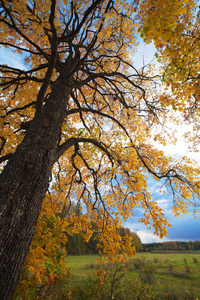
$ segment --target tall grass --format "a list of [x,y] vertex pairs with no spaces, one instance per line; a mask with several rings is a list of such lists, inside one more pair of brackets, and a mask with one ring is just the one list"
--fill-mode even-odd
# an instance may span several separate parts
[[[68,256],[66,259],[66,264],[72,275],[70,278],[59,280],[49,288],[46,294],[40,294],[39,300],[47,299],[52,300],[118,300],[145,300],[149,299],[162,300],[179,300],[200,299],[200,263],[199,265],[200,253],[195,253],[189,254],[185,253],[181,254],[169,253],[165,254],[151,253],[137,253],[133,258],[128,260],[127,263],[116,263],[114,264],[106,262],[101,266],[97,256],[93,255],[85,256]],[[31,299],[39,299],[34,297]],[[21,300],[27,298],[19,298]]]

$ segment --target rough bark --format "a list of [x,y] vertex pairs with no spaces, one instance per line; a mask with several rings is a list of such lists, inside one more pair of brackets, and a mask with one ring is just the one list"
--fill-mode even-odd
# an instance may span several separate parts
[[66,80],[61,75],[55,83],[51,94],[41,114],[36,114],[22,142],[10,159],[0,177],[0,273],[0,299],[7,300],[12,299],[24,262],[28,253],[40,211],[43,199],[48,186],[53,164],[57,155],[56,150],[62,126],[66,113],[66,109],[70,88],[66,84]]

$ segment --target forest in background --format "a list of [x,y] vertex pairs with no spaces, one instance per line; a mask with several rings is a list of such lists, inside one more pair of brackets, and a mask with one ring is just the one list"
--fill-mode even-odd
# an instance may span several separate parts
[[[167,251],[165,250],[174,251],[189,251],[200,250],[200,241],[166,241],[158,243],[159,242],[147,243],[142,243],[142,242],[139,236],[136,232],[132,232],[129,228],[122,227],[117,229],[119,233],[122,238],[128,235],[132,240],[132,245],[136,250],[138,252],[145,251],[143,252],[160,251]],[[95,223],[91,221],[93,234],[87,242],[84,239],[82,230],[74,234],[70,234],[70,230],[66,235],[67,237],[66,246],[66,250],[68,255],[73,255],[94,254],[98,254],[98,245],[100,242],[97,236],[97,231],[98,229]],[[70,218],[70,215],[74,213],[77,216],[83,215],[82,211],[80,207],[79,203],[72,201],[70,205],[66,210],[65,215],[66,218]]]
[[[97,233],[95,233],[95,229],[94,228],[93,234],[89,241],[85,242],[82,236],[81,232],[71,235],[67,234],[68,243],[67,241],[66,246],[67,254],[72,255],[93,254],[98,254],[98,248],[97,246],[99,242],[97,238],[96,240]],[[132,239],[132,244],[136,249],[136,251],[142,251],[143,248],[142,243],[139,237],[136,232],[131,232],[129,228],[127,228],[121,227],[123,228],[118,228],[118,232],[119,232],[122,238],[127,235],[131,237]]]
[[[137,252],[168,251],[200,251],[200,241],[196,240],[197,241],[187,241],[189,242],[181,241],[167,241],[158,243],[152,242],[154,243],[142,243],[139,235],[135,232],[131,232],[129,228],[121,227],[119,231],[121,237],[128,235],[132,238],[132,244],[136,249]],[[68,242],[66,242],[66,246],[67,254],[70,255],[96,254],[98,254],[98,250],[97,245],[99,243],[98,239],[95,239],[96,236],[95,231],[92,236],[88,242],[85,242],[82,236],[81,232],[71,235],[67,235]]]
[[153,251],[165,250],[182,251],[187,251],[200,250],[200,241],[187,241],[189,242],[181,241],[165,241],[167,242],[157,243],[153,243],[143,244],[142,247],[143,251],[148,251],[146,252]]

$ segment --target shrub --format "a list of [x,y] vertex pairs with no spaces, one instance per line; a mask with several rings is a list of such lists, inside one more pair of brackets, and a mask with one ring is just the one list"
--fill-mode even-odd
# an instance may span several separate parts
[[185,265],[185,269],[186,273],[190,274],[191,272],[191,270],[189,266],[187,265]]
[[133,259],[132,262],[133,265],[135,269],[139,269],[143,268],[144,264],[145,264],[145,260],[144,259],[136,258],[137,259]]
[[85,265],[86,268],[92,268],[92,269],[96,267],[98,265],[93,262],[90,263]]
[[155,291],[154,293],[152,286],[148,285],[142,281],[138,281],[137,279],[133,278],[127,278],[126,275],[125,264],[107,264],[101,267],[102,268],[96,271],[96,276],[90,277],[86,279],[80,283],[75,283],[71,290],[72,290],[71,299],[86,300],[106,300],[110,299],[119,300],[136,300],[156,299]]
[[154,263],[158,263],[158,260],[155,256],[154,259]]
[[166,265],[169,261],[169,259],[166,259],[165,262]]
[[193,260],[194,263],[197,264],[198,264],[198,259],[194,257]]
[[[35,234],[31,245],[30,252],[26,259],[20,279],[15,292],[14,299],[44,299],[43,296],[49,293],[64,280],[70,276],[65,261],[67,253],[66,254],[65,245],[67,238],[65,233],[68,230],[67,223],[63,222],[61,218],[44,210],[41,214],[36,229],[36,234]],[[48,211],[48,199],[45,199],[43,204]],[[49,295],[46,299],[50,299],[51,299]],[[53,299],[58,299],[54,297]]]
[[183,260],[185,264],[186,266],[187,264],[187,259],[185,257]]
[[186,271],[178,272],[175,271],[171,273],[173,274],[173,275],[178,277],[189,278],[190,277],[189,274],[191,274]]
[[140,270],[140,278],[145,282],[150,284],[150,285],[155,283],[155,272],[157,268],[152,262],[148,261],[144,261],[143,267]]
[[173,270],[174,266],[171,264],[170,263],[167,267],[170,272]]

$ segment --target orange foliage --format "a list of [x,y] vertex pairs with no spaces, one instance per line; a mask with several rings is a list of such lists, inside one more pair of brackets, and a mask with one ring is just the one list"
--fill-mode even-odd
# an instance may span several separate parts
[[[132,256],[135,252],[130,236],[121,237],[117,231],[123,221],[134,215],[137,209],[142,208],[143,214],[139,221],[148,227],[153,226],[156,234],[162,237],[167,235],[167,229],[170,225],[166,219],[164,211],[151,196],[151,192],[147,184],[147,173],[156,180],[163,180],[173,193],[173,214],[187,213],[190,204],[195,205],[192,195],[199,196],[199,180],[200,168],[186,158],[174,165],[173,158],[167,157],[150,142],[151,138],[166,143],[162,134],[155,135],[154,128],[167,119],[167,108],[172,104],[180,110],[187,106],[186,101],[192,93],[199,97],[199,77],[198,72],[199,42],[197,38],[199,22],[199,16],[194,17],[195,0],[163,1],[161,6],[159,1],[150,0],[132,4],[128,1],[76,1],[58,0],[53,10],[53,1],[34,1],[14,0],[5,4],[5,18],[1,20],[2,26],[0,36],[4,46],[10,48],[15,52],[26,53],[24,71],[1,64],[0,69],[2,75],[1,84],[3,88],[0,106],[0,132],[2,157],[14,152],[22,141],[28,125],[37,112],[37,105],[42,100],[42,107],[48,106],[49,95],[54,89],[56,80],[71,74],[66,85],[70,87],[70,94],[61,96],[70,98],[66,107],[65,117],[55,151],[58,156],[53,168],[51,188],[45,198],[30,252],[24,268],[24,274],[29,277],[30,282],[20,281],[26,290],[31,285],[54,285],[60,276],[69,276],[65,263],[66,232],[71,234],[81,231],[86,242],[92,234],[91,221],[95,222],[100,251],[113,259],[119,254]],[[137,26],[141,26],[141,31],[146,40],[153,39],[162,59],[166,65],[165,80],[171,84],[172,90],[178,91],[179,95],[172,97],[155,89],[156,80],[150,69],[135,70],[131,57],[137,48],[136,36]],[[83,214],[70,213],[70,203],[75,200],[80,203]],[[139,21],[134,20],[137,8],[140,3]],[[43,96],[39,97],[43,91],[44,81],[47,86]],[[65,147],[69,141],[74,141],[70,148]],[[45,79],[50,72],[50,80]],[[192,85],[187,79],[191,77]],[[98,2],[94,8],[93,4]]]

